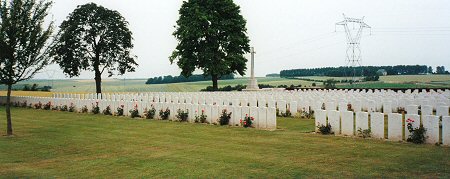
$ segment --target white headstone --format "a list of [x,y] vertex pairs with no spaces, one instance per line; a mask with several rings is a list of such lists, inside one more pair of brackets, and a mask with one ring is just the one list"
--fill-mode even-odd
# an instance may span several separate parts
[[354,116],[352,111],[343,111],[345,112],[341,112],[341,116],[342,132],[343,135],[353,136],[354,134]]
[[433,107],[428,105],[425,105],[421,106],[421,114],[422,116],[427,115],[433,115]]
[[316,131],[317,133],[318,129],[317,126],[322,125],[327,125],[326,116],[327,118],[327,111],[323,110],[316,110],[314,113],[315,117],[315,121]]
[[393,141],[401,141],[402,139],[402,116],[401,114],[391,113],[389,114],[388,115],[388,140]]
[[442,139],[443,145],[450,146],[450,116],[446,116],[442,117]]
[[371,124],[371,130],[372,136],[373,138],[384,139],[385,135],[384,136],[385,128],[385,122],[384,115],[385,114],[376,112],[370,114]]
[[339,112],[335,110],[330,110],[332,111],[327,111],[328,122],[331,126],[331,130],[335,135],[339,135],[340,133],[340,114]]
[[427,137],[425,142],[430,144],[434,144],[439,142],[439,120],[440,120],[438,116],[430,115],[425,115],[427,116],[423,116],[423,126],[426,130],[426,134],[425,132],[426,137]]
[[356,112],[356,129],[354,130],[358,131],[359,129],[364,130],[369,129],[368,114],[367,112]]

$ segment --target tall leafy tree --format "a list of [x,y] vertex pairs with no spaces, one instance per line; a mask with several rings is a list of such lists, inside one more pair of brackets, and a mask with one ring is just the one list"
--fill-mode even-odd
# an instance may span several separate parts
[[179,11],[180,16],[177,22],[176,30],[173,34],[179,42],[169,59],[172,64],[175,62],[182,70],[181,75],[188,77],[197,69],[203,70],[203,75],[212,77],[213,87],[214,91],[218,89],[218,80],[221,76],[234,73],[244,75],[246,70],[246,65],[247,59],[242,56],[250,51],[249,43],[249,39],[247,35],[246,21],[240,13],[240,7],[235,4],[232,0],[189,0],[183,2],[181,9]]
[[65,74],[70,77],[79,76],[82,70],[95,71],[96,92],[101,94],[101,88],[102,74],[108,71],[109,77],[117,74],[122,75],[128,72],[133,72],[138,65],[135,60],[136,56],[132,55],[131,51],[133,47],[132,40],[132,33],[128,27],[128,22],[123,18],[119,12],[102,7],[93,3],[89,3],[77,7],[60,26],[57,43],[52,54],[55,62],[59,64]]
[[7,102],[6,107],[7,129],[7,135],[12,135],[13,133],[10,106],[12,86],[18,82],[30,79],[47,65],[50,59],[48,55],[50,44],[50,40],[53,29],[52,23],[45,27],[44,20],[48,13],[51,3],[50,1],[20,0],[12,0],[8,2],[3,0],[0,3],[0,84],[7,85]]

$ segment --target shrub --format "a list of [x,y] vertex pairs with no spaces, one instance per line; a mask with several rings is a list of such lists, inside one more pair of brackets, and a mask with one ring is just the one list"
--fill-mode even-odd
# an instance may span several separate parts
[[103,114],[106,115],[112,115],[111,107],[109,105],[103,110]]
[[370,138],[371,136],[371,131],[370,129],[366,129],[364,130],[360,128],[358,130],[358,136],[364,138]]
[[88,113],[88,107],[85,105],[84,105],[81,110],[82,113]]
[[177,112],[177,116],[176,114],[177,119],[181,122],[187,122],[188,116],[188,110],[184,111],[185,110],[178,109]]
[[28,107],[27,106],[27,101],[26,100],[22,102],[20,106],[24,108]]
[[69,112],[75,112],[76,111],[75,106],[73,103],[71,103],[68,109]]
[[94,104],[93,102],[92,106],[92,110],[91,110],[93,114],[99,114],[100,113],[100,109],[98,105],[98,102],[97,102]]
[[304,118],[311,119],[314,114],[314,111],[310,111],[308,112],[304,109],[302,112],[302,116],[300,117]]
[[124,114],[124,105],[120,105],[117,109],[117,111],[116,116],[123,116]]
[[168,120],[168,119],[170,115],[170,110],[171,109],[167,108],[164,110],[161,109],[159,112],[159,115],[162,120]]
[[51,106],[52,108],[51,102],[47,102],[49,103],[44,104],[43,109],[46,110],[51,110]]
[[254,121],[254,117],[252,117],[247,114],[246,115],[246,116],[243,121],[242,118],[240,121],[241,125],[245,128],[252,127],[253,121]]
[[228,125],[232,114],[230,111],[230,113],[226,113],[228,112],[227,109],[223,109],[225,110],[222,110],[222,113],[220,117],[219,116],[219,121],[218,121],[220,125]]
[[154,119],[154,117],[156,113],[156,110],[152,105],[150,110],[149,110],[146,108],[144,112],[144,115],[146,119]]
[[67,105],[63,105],[58,109],[61,111],[68,111],[68,106]]
[[55,111],[59,110],[60,107],[58,106],[53,106],[52,105],[51,110],[55,110]]
[[287,108],[285,113],[281,112],[281,117],[291,117],[292,115],[292,114],[289,109],[288,110]]
[[205,123],[207,118],[207,115],[204,114],[204,110],[202,110],[200,115],[196,115],[195,118],[195,122],[198,123]]
[[328,123],[325,125],[318,123],[317,129],[318,127],[319,133],[320,133],[324,135],[328,135],[332,133],[331,132],[332,126]]
[[425,142],[426,140],[426,135],[425,137],[426,129],[422,126],[424,125],[419,125],[421,126],[417,128],[413,128],[412,125],[412,123],[415,121],[412,119],[408,119],[406,120],[407,124],[407,128],[410,133],[410,134],[408,137],[407,142],[411,142],[417,144],[421,144]]
[[42,109],[42,105],[43,106],[41,102],[39,100],[39,102],[34,104],[34,108],[37,109]]
[[131,118],[142,117],[139,115],[138,106],[137,104],[136,104],[133,109],[129,111],[130,113]]

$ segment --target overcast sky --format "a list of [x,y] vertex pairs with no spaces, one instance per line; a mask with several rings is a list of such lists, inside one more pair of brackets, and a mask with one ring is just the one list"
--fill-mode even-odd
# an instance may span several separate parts
[[[338,0],[234,0],[241,8],[242,14],[247,21],[248,35],[257,53],[256,58],[255,72],[257,76],[263,76],[269,73],[277,73],[281,70],[288,69],[346,65],[345,58],[346,43],[343,28],[338,26],[335,33],[335,23],[343,20],[342,12],[351,17],[359,18],[365,15],[365,22],[372,27],[372,36],[369,29],[365,31],[361,42],[363,60],[362,65],[378,65],[421,64],[433,66],[444,65],[450,69],[450,1],[446,0]],[[168,58],[178,43],[172,35],[182,0],[97,0],[93,1],[81,0],[55,0],[50,13],[58,27],[78,5],[94,2],[107,8],[119,11],[130,24],[130,28],[133,33],[135,47],[133,51],[138,57],[137,61],[139,65],[136,72],[127,74],[118,78],[145,78],[164,75],[179,75],[180,71],[176,65],[170,65]],[[54,78],[66,78],[57,65],[53,65],[46,68],[49,73],[55,72]],[[93,74],[89,72],[83,72],[80,78],[89,79],[93,78]],[[47,73],[40,73],[35,78],[47,78]]]

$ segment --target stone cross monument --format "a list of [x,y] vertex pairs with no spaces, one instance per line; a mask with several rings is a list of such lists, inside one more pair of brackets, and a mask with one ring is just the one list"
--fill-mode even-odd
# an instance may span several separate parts
[[254,70],[254,56],[256,52],[255,53],[254,47],[251,47],[251,76],[249,80],[249,82],[247,86],[246,90],[259,90],[259,89],[256,78],[255,79]]

